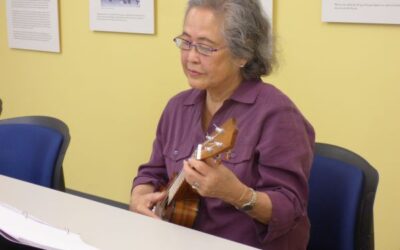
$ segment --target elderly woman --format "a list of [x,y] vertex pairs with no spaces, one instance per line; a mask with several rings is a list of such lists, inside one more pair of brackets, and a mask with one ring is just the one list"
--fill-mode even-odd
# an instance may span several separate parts
[[[201,198],[199,210],[193,228],[205,232],[262,249],[306,249],[309,236],[309,221],[307,216],[308,178],[313,157],[314,132],[312,127],[288,97],[272,85],[263,82],[259,77],[270,74],[273,61],[270,26],[261,9],[258,0],[189,0],[182,33],[173,40],[181,51],[182,67],[191,88],[178,94],[169,101],[159,122],[150,161],[140,167],[133,184],[130,207],[132,211],[157,218],[152,209],[155,204],[165,198],[165,192],[158,192],[160,186],[165,186],[173,174],[182,170],[187,183],[196,189]],[[205,135],[213,132],[214,124],[219,125],[233,116],[237,121],[238,133],[231,157],[215,164],[209,161],[201,161],[190,158],[195,145],[204,141]]]

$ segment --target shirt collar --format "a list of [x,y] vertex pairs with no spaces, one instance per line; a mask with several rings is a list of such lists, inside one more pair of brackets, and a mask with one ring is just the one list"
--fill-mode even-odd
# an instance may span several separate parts
[[[256,79],[244,80],[237,88],[229,99],[239,102],[247,104],[252,104],[255,102],[259,92],[255,86],[261,83],[261,78]],[[198,103],[203,101],[205,96],[205,90],[202,90],[192,89],[190,93],[186,98],[184,102],[184,105],[194,105]]]
[[230,98],[232,100],[243,103],[248,104],[254,104],[259,93],[258,89],[256,86],[263,81],[259,78],[256,79],[244,80],[234,92]]
[[190,92],[190,94],[186,97],[184,101],[184,105],[187,106],[194,105],[203,101],[205,96],[205,90],[191,89]]

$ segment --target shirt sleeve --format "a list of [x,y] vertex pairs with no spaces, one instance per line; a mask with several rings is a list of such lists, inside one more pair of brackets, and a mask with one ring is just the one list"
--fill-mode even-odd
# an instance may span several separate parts
[[295,107],[286,106],[274,111],[268,118],[265,123],[260,141],[256,148],[258,155],[258,171],[260,177],[256,185],[257,190],[268,194],[272,203],[272,216],[270,221],[267,226],[260,223],[256,223],[259,234],[260,240],[265,243],[273,240],[287,233],[294,228],[300,220],[307,220],[308,180],[312,161],[315,136],[312,127],[303,117]]
[[163,186],[166,186],[168,179],[165,161],[163,153],[163,137],[162,133],[163,127],[163,121],[165,116],[165,112],[161,117],[157,128],[156,137],[153,143],[152,153],[149,162],[141,165],[139,167],[137,176],[134,178],[133,183],[132,190],[136,185],[147,184],[152,184],[156,190]]

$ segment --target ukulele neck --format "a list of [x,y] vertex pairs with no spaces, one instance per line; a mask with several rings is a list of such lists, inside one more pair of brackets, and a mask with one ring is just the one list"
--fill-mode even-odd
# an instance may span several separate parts
[[[181,170],[175,180],[169,188],[168,191],[168,206],[174,199],[179,189],[183,184],[185,180],[185,178],[183,170]],[[193,155],[196,159],[197,160],[201,160],[201,156],[202,144],[198,144],[197,148],[194,152]]]

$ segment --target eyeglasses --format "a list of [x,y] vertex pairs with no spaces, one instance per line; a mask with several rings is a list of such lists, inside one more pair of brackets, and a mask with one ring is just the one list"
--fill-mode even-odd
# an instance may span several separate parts
[[176,46],[182,50],[187,50],[185,51],[191,50],[192,47],[195,47],[196,51],[201,54],[206,56],[210,56],[215,52],[225,47],[217,48],[213,48],[209,46],[202,44],[195,44],[192,42],[186,40],[179,37],[177,37],[172,40],[175,42]]

